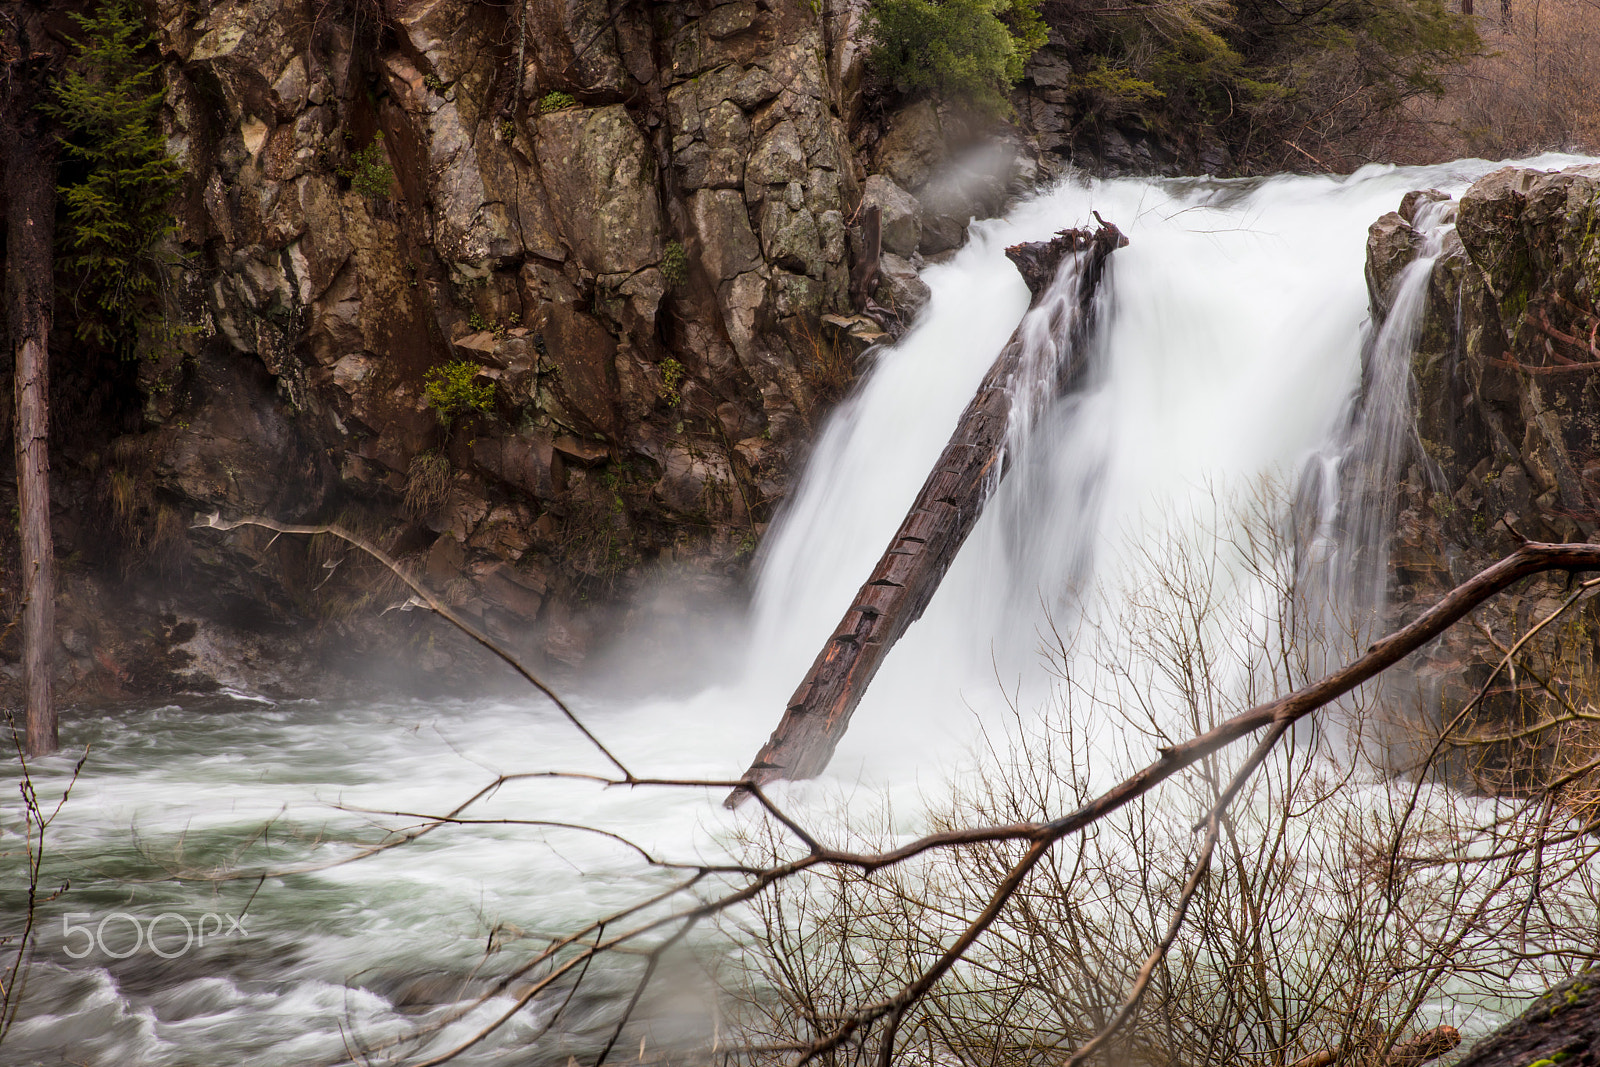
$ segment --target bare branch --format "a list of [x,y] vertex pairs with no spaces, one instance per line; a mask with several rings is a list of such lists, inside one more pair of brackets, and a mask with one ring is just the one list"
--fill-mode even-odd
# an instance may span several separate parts
[[282,523],[259,516],[246,516],[232,521],[222,519],[219,513],[214,512],[207,516],[197,516],[193,527],[230,531],[247,526],[261,527],[278,533],[309,536],[330,535],[343,540],[369,555],[393,573],[429,608],[505,662],[551,701],[597,750],[630,781],[634,776],[585,725],[559,696],[509,652],[468,622],[419,583],[382,549],[334,524],[303,525]]

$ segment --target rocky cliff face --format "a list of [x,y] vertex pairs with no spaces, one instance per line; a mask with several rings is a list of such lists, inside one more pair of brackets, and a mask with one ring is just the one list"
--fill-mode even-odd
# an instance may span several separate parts
[[[449,600],[525,650],[576,666],[613,632],[738,591],[749,555],[786,488],[817,417],[849,380],[862,347],[909,318],[925,295],[915,268],[960,243],[967,218],[992,214],[1033,175],[1014,145],[992,141],[966,168],[939,168],[954,149],[938,110],[926,103],[876,122],[852,143],[861,58],[850,1],[755,0],[615,7],[597,0],[492,5],[472,0],[161,0],[155,8],[170,111],[170,146],[187,170],[168,299],[179,340],[123,371],[118,423],[57,450],[67,680],[79,693],[157,691],[216,680],[304,689],[335,658],[397,648],[423,673],[472,668],[434,626],[383,609],[399,598],[383,575],[333,543],[190,531],[191,516],[213,511],[345,524],[384,542]],[[426,387],[430,371],[451,365],[493,401],[443,423]],[[881,218],[881,256],[859,222],[864,206]],[[646,595],[656,580],[670,580],[673,596]]]
[[[1478,180],[1460,199],[1456,225],[1431,276],[1422,336],[1411,363],[1416,436],[1397,484],[1377,489],[1399,499],[1397,521],[1390,547],[1390,624],[1406,621],[1447,589],[1515,547],[1519,536],[1544,541],[1590,541],[1600,529],[1600,361],[1600,166],[1587,166],[1554,173],[1507,167]],[[1458,627],[1427,651],[1418,672],[1447,708],[1471,697],[1515,638],[1558,605],[1570,583],[1553,575],[1479,610],[1475,626]],[[1368,270],[1375,314],[1386,314],[1393,281],[1423,245],[1414,227],[1416,205],[1439,194],[1409,195],[1400,211],[1377,221],[1370,232]],[[1592,624],[1586,637],[1564,647],[1563,686],[1593,667],[1595,650]],[[1514,684],[1492,693],[1487,714],[1504,719],[1527,712]]]

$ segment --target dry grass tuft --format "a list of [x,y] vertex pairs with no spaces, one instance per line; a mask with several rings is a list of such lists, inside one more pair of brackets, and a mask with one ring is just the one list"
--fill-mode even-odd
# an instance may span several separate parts
[[825,407],[832,407],[843,399],[856,379],[857,373],[855,356],[848,341],[842,339],[836,331],[825,331],[801,318],[795,344],[800,357],[802,378],[813,394],[817,403]]
[[404,506],[413,516],[424,517],[436,511],[447,499],[450,485],[452,470],[449,459],[440,452],[424,452],[416,455],[409,464],[404,495]]

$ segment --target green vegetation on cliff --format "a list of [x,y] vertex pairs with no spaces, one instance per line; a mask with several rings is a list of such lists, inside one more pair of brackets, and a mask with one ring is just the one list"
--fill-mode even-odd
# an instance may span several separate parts
[[1308,163],[1343,168],[1384,153],[1399,106],[1411,98],[1443,94],[1446,74],[1482,50],[1474,22],[1435,0],[1144,0],[1112,5],[1093,0],[871,0],[866,19],[870,67],[880,89],[901,97],[932,95],[998,113],[1011,111],[1006,98],[1030,57],[1048,41],[1067,77],[1048,83],[1070,97],[1074,130],[1131,122],[1178,140],[1208,127],[1254,169],[1304,168]]
[[152,41],[137,0],[107,0],[88,15],[72,15],[83,35],[73,44],[74,56],[46,110],[61,124],[65,159],[59,193],[67,217],[57,233],[64,253],[59,262],[66,297],[72,302],[77,336],[129,355],[143,335],[166,331],[154,300],[162,279],[161,243],[175,229],[170,204],[180,185],[183,167],[169,155],[159,120],[165,90],[158,61],[145,55]]
[[984,109],[1002,113],[1010,110],[1004,94],[1021,78],[1025,62],[1046,41],[1047,29],[1039,11],[1039,0],[872,0],[866,14],[866,31],[871,43],[869,59],[875,74],[900,94],[932,93],[965,100]]

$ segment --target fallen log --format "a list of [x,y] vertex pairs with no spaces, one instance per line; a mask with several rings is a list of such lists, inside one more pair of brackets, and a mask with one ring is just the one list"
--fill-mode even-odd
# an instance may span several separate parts
[[1455,1067],[1600,1067],[1600,974],[1588,971],[1557,986],[1541,997],[1520,1016],[1477,1043]]
[[[1395,1045],[1382,1060],[1383,1067],[1419,1067],[1453,1050],[1461,1041],[1458,1029],[1448,1025],[1440,1025]],[[1383,1033],[1375,1027],[1366,1040],[1343,1049],[1328,1049],[1300,1058],[1291,1067],[1334,1067],[1342,1063],[1370,1062],[1377,1048],[1382,1046]]]
[[[900,528],[789,702],[779,724],[746,773],[745,779],[761,785],[776,779],[797,780],[816,776],[825,768],[856,707],[890,648],[923,612],[1010,462],[1006,440],[1035,310],[1049,315],[1048,334],[1059,346],[1051,394],[1069,390],[1082,375],[1093,300],[1110,252],[1128,243],[1119,230],[1096,215],[1098,229],[1064,229],[1052,240],[1014,245],[1005,252],[1019,270],[1033,295],[1030,310],[986,375]],[[1069,256],[1076,257],[1063,283],[1067,290],[1053,285],[1060,263]],[[741,788],[728,796],[726,806],[735,807],[750,794]]]

